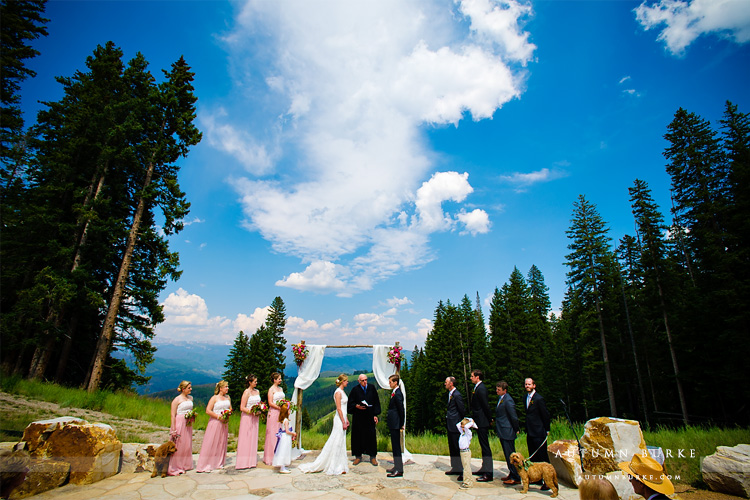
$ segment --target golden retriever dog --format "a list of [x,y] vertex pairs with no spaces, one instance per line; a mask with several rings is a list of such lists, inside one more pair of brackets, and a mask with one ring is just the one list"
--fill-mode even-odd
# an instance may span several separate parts
[[527,469],[524,468],[524,457],[518,452],[510,454],[510,461],[516,468],[522,480],[522,490],[519,492],[523,494],[527,493],[530,483],[535,483],[541,480],[551,489],[552,493],[551,498],[557,497],[559,490],[557,476],[555,469],[551,464],[543,462],[534,463]]
[[154,455],[154,469],[151,478],[155,477],[160,473],[162,478],[167,476],[169,463],[171,455],[175,453],[177,449],[174,442],[169,441],[159,446]]

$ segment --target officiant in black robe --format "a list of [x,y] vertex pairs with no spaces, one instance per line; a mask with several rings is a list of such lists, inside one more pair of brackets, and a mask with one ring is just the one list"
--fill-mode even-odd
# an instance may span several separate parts
[[381,409],[379,398],[376,386],[368,383],[366,374],[359,374],[358,383],[350,392],[347,407],[347,412],[352,415],[351,424],[351,452],[355,458],[353,465],[360,464],[363,454],[369,455],[372,464],[377,466],[377,447],[376,426]]

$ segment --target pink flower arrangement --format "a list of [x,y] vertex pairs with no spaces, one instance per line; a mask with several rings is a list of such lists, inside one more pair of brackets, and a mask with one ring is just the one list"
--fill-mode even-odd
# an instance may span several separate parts
[[296,365],[297,363],[298,369],[302,365],[306,358],[309,352],[305,344],[304,340],[297,344],[293,344],[292,348],[294,355]]
[[403,348],[398,345],[394,345],[396,346],[391,347],[388,353],[388,361],[396,366],[397,370],[400,369],[401,362],[404,356],[402,352]]
[[227,410],[223,410],[219,416],[219,420],[223,422],[223,423],[227,423],[229,419],[229,418],[232,414],[232,410],[230,409],[225,409]]
[[265,421],[268,411],[268,407],[267,403],[261,401],[249,408],[250,414],[261,417]]

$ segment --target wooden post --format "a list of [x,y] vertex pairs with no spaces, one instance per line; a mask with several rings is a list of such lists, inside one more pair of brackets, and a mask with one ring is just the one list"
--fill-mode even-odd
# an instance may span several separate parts
[[302,415],[302,409],[303,389],[299,389],[297,405],[297,409],[295,427],[298,436],[297,439],[297,448],[301,450],[301,443],[302,429],[301,425]]

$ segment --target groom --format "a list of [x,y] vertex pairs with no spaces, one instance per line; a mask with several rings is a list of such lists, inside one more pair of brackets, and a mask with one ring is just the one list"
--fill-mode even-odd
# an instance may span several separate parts
[[377,440],[375,427],[378,421],[378,415],[382,412],[376,386],[367,383],[367,377],[364,373],[358,376],[358,384],[350,391],[347,407],[347,413],[352,414],[351,431],[351,452],[355,458],[353,465],[361,463],[363,453],[370,456],[370,462],[375,466],[379,465],[376,459],[377,451]]

